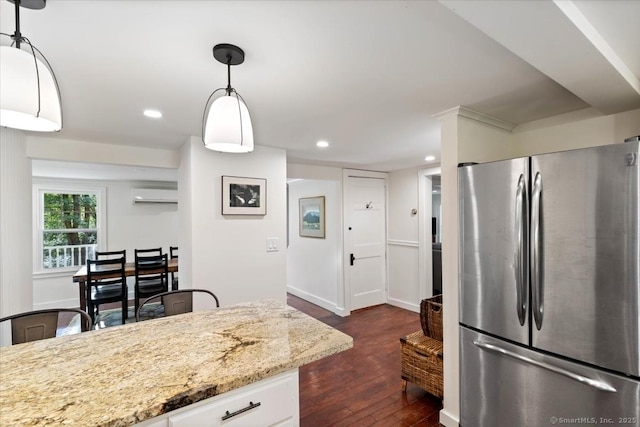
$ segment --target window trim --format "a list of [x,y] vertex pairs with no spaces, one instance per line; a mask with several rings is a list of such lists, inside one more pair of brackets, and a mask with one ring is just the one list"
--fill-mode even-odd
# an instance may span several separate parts
[[85,194],[95,194],[97,204],[96,215],[96,219],[98,250],[104,250],[107,246],[107,223],[106,219],[107,207],[107,187],[81,183],[59,182],[34,182],[32,195],[33,199],[33,217],[32,221],[33,229],[33,275],[38,277],[49,276],[58,276],[72,274],[76,272],[79,268],[78,266],[44,269],[43,267],[44,197],[44,193]]

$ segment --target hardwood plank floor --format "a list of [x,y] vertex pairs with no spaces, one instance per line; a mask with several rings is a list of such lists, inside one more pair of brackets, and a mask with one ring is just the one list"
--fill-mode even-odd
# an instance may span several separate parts
[[300,367],[300,414],[302,427],[356,426],[403,427],[435,427],[440,425],[438,412],[442,407],[441,401],[409,382],[406,393],[401,391],[400,364],[400,347],[399,338],[420,329],[419,314],[388,305],[381,305],[357,311],[346,317],[337,316],[329,311],[289,294],[287,304],[353,337],[355,346],[349,350]]

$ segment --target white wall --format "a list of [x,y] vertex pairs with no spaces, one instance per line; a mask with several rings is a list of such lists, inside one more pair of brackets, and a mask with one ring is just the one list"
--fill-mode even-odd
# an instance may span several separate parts
[[419,255],[419,214],[412,214],[413,209],[419,210],[418,168],[396,171],[389,173],[388,234],[387,250],[388,264],[388,300],[389,304],[417,312],[420,310]]
[[177,183],[143,182],[110,182],[107,189],[108,207],[107,217],[108,221],[108,244],[109,250],[127,250],[127,261],[134,261],[134,249],[162,247],[164,253],[169,253],[169,246],[178,246],[178,206],[174,204],[132,204],[131,199],[131,188],[177,188]]
[[287,178],[294,179],[328,180],[342,182],[343,176],[342,168],[326,166],[290,163],[289,163],[287,165]]
[[180,254],[179,255],[179,282],[180,288],[194,288],[193,283],[193,254],[192,247],[193,243],[192,238],[192,212],[194,204],[191,188],[193,187],[192,169],[190,151],[191,153],[191,138],[188,138],[180,151],[181,159],[178,170],[178,180],[179,184],[178,193],[178,229]]
[[[33,183],[64,183],[83,184],[99,187],[107,187],[107,240],[101,245],[100,250],[126,250],[128,262],[134,260],[134,249],[162,247],[164,252],[169,253],[169,246],[178,245],[178,220],[177,205],[167,204],[131,204],[131,189],[140,187],[149,188],[176,188],[176,183],[129,181],[98,181],[47,179],[39,177],[33,179]],[[79,307],[78,284],[71,281],[75,270],[62,273],[33,274],[33,307],[38,309],[56,307]],[[129,295],[133,299],[133,282],[130,278]]]
[[[287,250],[287,291],[337,314],[345,308],[338,304],[345,298],[338,298],[339,293],[343,292],[342,251],[342,189],[341,181],[311,180],[302,180],[289,183],[289,246]],[[316,196],[325,196],[325,239],[303,237],[299,236],[299,198]]]
[[180,155],[178,151],[161,149],[109,144],[65,139],[42,136],[27,136],[27,157],[35,159],[41,159],[110,164],[167,168],[177,168],[180,162]]
[[[205,149],[200,138],[192,137],[182,148],[183,159],[178,172],[180,178],[179,201],[187,204],[180,209],[179,230],[181,241],[191,241],[191,253],[180,253],[181,286],[190,287],[209,289],[219,297],[221,305],[225,306],[240,302],[269,298],[286,302],[286,151],[258,146],[252,153],[244,154],[219,153]],[[261,178],[267,179],[267,214],[263,216],[223,216],[221,212],[221,179],[222,175]],[[280,250],[276,252],[266,252],[266,238],[278,238]],[[183,215],[189,215],[190,221],[185,219]]]
[[[2,317],[32,309],[32,289],[31,266],[32,241],[31,236],[31,199],[30,195],[31,181],[31,164],[26,155],[26,139],[24,133],[12,129],[0,128],[0,317]],[[10,335],[4,328],[0,333],[0,346],[10,342]],[[25,193],[29,197],[22,197]]]
[[592,117],[589,110],[557,116],[519,126],[515,129],[513,135],[518,156],[523,156],[596,146],[621,143],[628,137],[640,135],[640,108],[626,112],[607,116],[600,116]]

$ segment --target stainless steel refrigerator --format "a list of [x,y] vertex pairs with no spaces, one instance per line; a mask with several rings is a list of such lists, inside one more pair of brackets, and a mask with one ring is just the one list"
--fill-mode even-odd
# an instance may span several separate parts
[[640,426],[640,166],[638,141],[459,167],[460,216],[460,357],[461,426],[528,426],[604,424]]

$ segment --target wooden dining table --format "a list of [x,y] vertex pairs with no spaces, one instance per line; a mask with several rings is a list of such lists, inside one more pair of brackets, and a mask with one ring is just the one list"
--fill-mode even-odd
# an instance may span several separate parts
[[[79,287],[79,293],[80,309],[86,311],[87,309],[87,294],[86,294],[87,270],[86,265],[80,268],[73,276],[73,282],[77,282]],[[130,277],[135,275],[135,262],[129,262],[125,264],[125,276]],[[178,258],[168,259],[168,272],[178,272]],[[101,278],[108,278],[113,276],[104,275],[104,277],[98,276]]]

